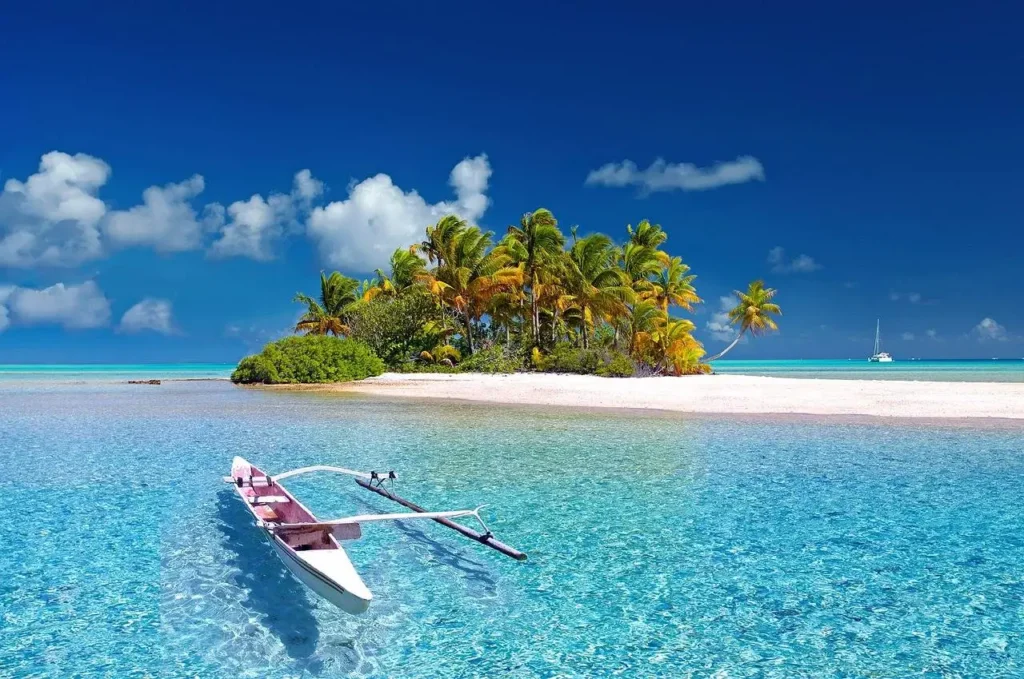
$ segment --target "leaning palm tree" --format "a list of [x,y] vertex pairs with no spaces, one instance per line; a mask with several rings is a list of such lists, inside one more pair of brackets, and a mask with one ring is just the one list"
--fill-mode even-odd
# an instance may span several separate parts
[[627,302],[632,302],[634,297],[633,291],[621,270],[615,265],[616,251],[610,238],[602,234],[595,234],[576,240],[564,259],[565,278],[563,282],[564,292],[558,303],[558,309],[564,313],[574,309],[578,314],[583,347],[588,349],[590,336],[597,321],[607,319],[613,322],[628,312]]
[[321,271],[321,289],[319,301],[301,293],[297,293],[294,301],[306,306],[307,310],[295,325],[295,332],[318,335],[346,335],[350,332],[347,323],[347,311],[359,298],[358,292],[360,285],[359,281],[345,276],[335,270],[329,277]]
[[757,280],[750,283],[746,292],[734,291],[738,302],[735,307],[728,312],[730,323],[739,327],[739,331],[736,338],[723,351],[705,360],[708,362],[719,359],[738,344],[744,334],[749,331],[751,335],[758,336],[777,330],[778,326],[773,316],[781,316],[782,312],[779,306],[772,301],[778,291],[772,288],[765,288],[763,280]]
[[531,331],[534,345],[538,344],[540,322],[538,302],[539,271],[562,254],[564,243],[564,236],[558,228],[557,221],[549,210],[542,208],[530,213],[524,214],[518,226],[513,225],[508,227],[508,235],[502,244],[514,263],[523,265],[526,285],[530,288]]
[[688,275],[689,266],[683,263],[680,257],[671,257],[666,265],[650,283],[648,290],[642,293],[643,298],[655,301],[666,315],[670,305],[677,305],[689,311],[693,311],[693,305],[702,301],[697,295],[693,283],[696,275]]

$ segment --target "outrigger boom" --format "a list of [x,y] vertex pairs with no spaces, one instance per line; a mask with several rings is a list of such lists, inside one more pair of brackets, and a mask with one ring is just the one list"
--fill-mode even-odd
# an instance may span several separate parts
[[[517,560],[526,560],[526,554],[496,540],[479,513],[482,508],[431,512],[385,488],[382,483],[398,478],[394,472],[361,472],[340,467],[318,465],[290,470],[272,477],[242,458],[236,457],[232,464],[231,475],[223,479],[233,484],[288,569],[305,585],[347,612],[358,613],[365,611],[373,597],[353,567],[339,541],[358,539],[361,535],[360,523],[430,519]],[[319,471],[355,476],[356,484],[409,508],[412,512],[358,515],[320,521],[280,483],[284,479]],[[473,516],[484,532],[479,532],[451,520]]]

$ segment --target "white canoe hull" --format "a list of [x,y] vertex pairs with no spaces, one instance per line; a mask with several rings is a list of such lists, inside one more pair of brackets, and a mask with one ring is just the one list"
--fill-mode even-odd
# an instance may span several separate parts
[[[358,614],[365,612],[369,606],[372,599],[372,595],[353,569],[351,582],[346,582],[331,578],[303,559],[302,555],[310,552],[297,552],[283,544],[281,540],[264,531],[275,552],[292,575],[307,587],[318,595],[347,613]],[[343,550],[319,550],[335,553],[331,555],[342,559],[351,567]]]

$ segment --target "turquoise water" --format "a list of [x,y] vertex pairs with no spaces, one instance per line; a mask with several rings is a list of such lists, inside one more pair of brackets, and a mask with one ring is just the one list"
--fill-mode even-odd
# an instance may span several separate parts
[[[714,362],[714,369],[719,373],[789,377],[939,381],[1024,382],[1024,359],[980,360],[943,360],[899,361],[889,364],[870,363],[861,359],[797,360],[726,360]],[[213,379],[229,377],[236,364],[172,364],[107,365],[103,364],[60,365],[0,365],[0,380],[45,381],[113,381],[133,379]]]
[[892,363],[871,363],[864,359],[830,359],[826,360],[722,360],[714,362],[714,370],[719,373],[787,377],[887,380],[998,382],[1024,382],[1024,359],[976,360],[897,360]]
[[60,380],[64,381],[85,380],[172,379],[205,379],[228,378],[236,364],[212,363],[170,363],[163,364],[0,364],[0,381],[17,379],[29,381],[42,380]]
[[[56,384],[0,382],[0,487],[7,510],[0,515],[0,677],[124,676],[201,677],[899,677],[1018,677],[1024,675],[1024,438],[1018,428],[873,424],[828,421],[593,414],[244,390],[223,382],[171,382],[154,389],[102,383]],[[236,453],[275,471],[316,462],[400,471],[398,491],[435,509],[491,504],[485,512],[498,536],[530,554],[527,563],[515,562],[433,525],[370,525],[348,551],[377,599],[363,617],[343,615],[292,581],[221,478]],[[302,477],[288,486],[322,516],[394,509],[344,478]]]

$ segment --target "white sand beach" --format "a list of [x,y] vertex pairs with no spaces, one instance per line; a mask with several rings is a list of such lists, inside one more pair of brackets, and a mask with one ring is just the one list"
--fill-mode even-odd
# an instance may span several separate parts
[[853,415],[908,418],[1024,418],[1024,383],[986,383],[805,379],[726,375],[616,379],[591,376],[531,373],[507,375],[464,374],[388,374],[344,385],[305,387],[299,389],[357,392],[384,396],[460,400],[497,403],[568,406],[592,408],[633,408],[695,413]]

